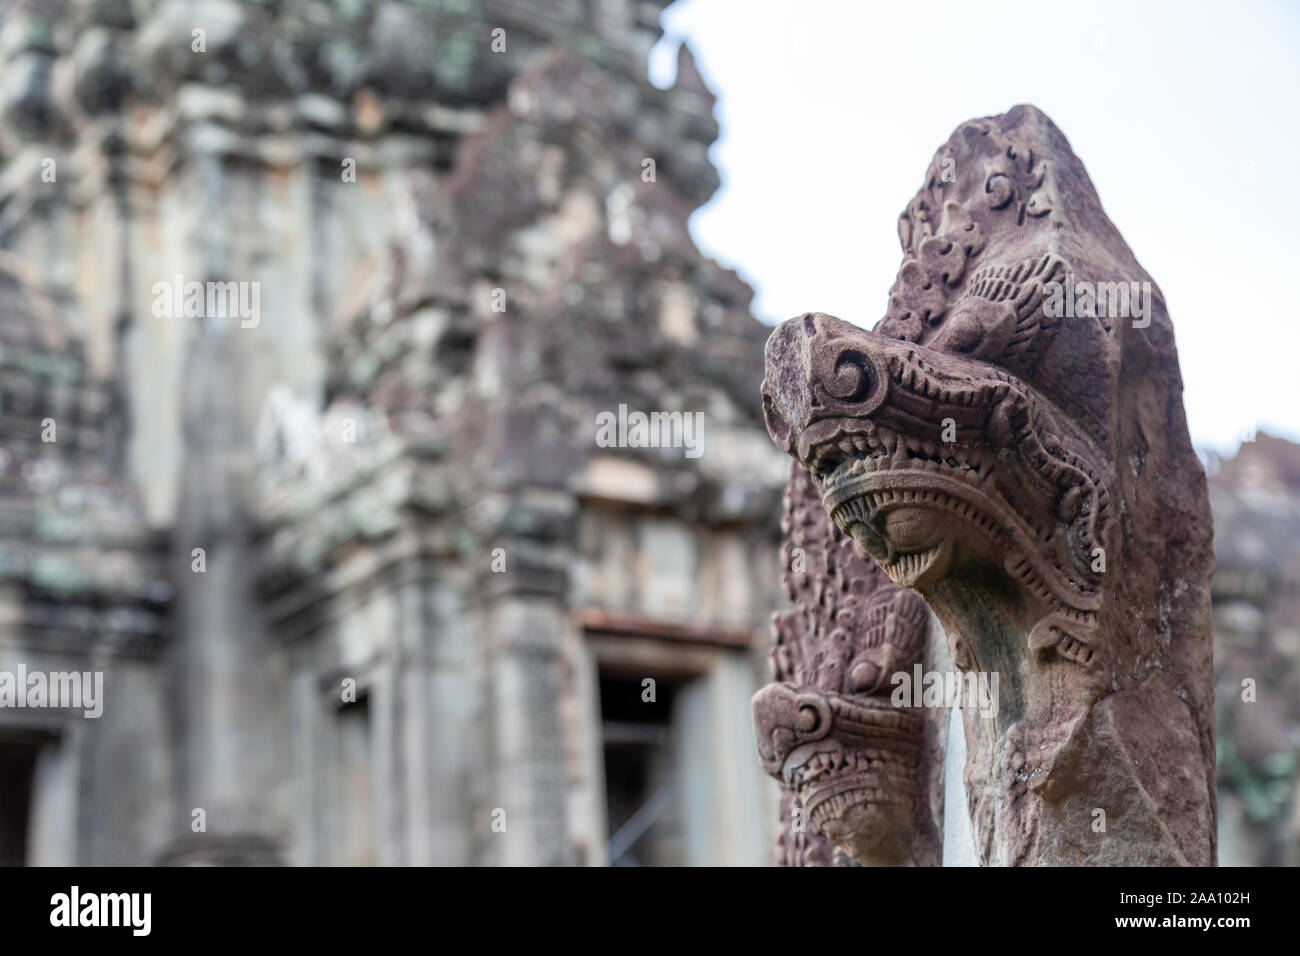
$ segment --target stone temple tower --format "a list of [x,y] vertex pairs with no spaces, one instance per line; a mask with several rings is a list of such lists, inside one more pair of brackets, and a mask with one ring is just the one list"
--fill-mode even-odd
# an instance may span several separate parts
[[[764,432],[756,397],[767,330],[749,314],[750,288],[695,249],[686,219],[720,184],[706,151],[717,135],[712,98],[684,47],[670,89],[645,79],[662,4],[616,0],[372,0],[280,3],[225,0],[13,0],[0,5],[0,397],[0,670],[103,672],[104,714],[0,708],[0,862],[111,864],[187,862],[307,864],[765,862],[775,799],[754,758],[747,701],[763,678],[757,648],[780,595],[777,519],[785,466]],[[600,441],[600,422],[656,413],[654,439],[622,426]]]

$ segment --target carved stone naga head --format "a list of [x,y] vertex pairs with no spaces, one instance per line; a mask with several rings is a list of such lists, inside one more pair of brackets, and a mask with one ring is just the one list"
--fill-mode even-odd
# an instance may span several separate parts
[[911,672],[925,656],[929,627],[929,614],[919,596],[892,583],[874,562],[858,553],[852,540],[830,524],[807,472],[795,469],[787,489],[783,522],[786,590],[795,608],[774,615],[773,682],[755,694],[753,709],[759,756],[765,770],[785,786],[778,854],[783,865],[833,865],[836,856],[821,838],[827,839],[860,865],[937,865],[941,852],[930,790],[927,725],[919,708],[891,705],[892,675]]
[[826,512],[899,585],[918,590],[940,618],[960,669],[999,674],[1000,699],[993,718],[964,712],[968,756],[965,776],[978,849],[985,864],[1215,862],[1211,653],[1209,618],[1212,531],[1204,473],[1187,435],[1173,332],[1163,298],[1104,212],[1084,168],[1055,124],[1033,107],[1019,106],[1000,116],[966,122],[935,155],[924,183],[898,221],[903,260],[885,315],[871,332],[818,312],[779,325],[768,342],[763,401],[769,433],[811,475]]

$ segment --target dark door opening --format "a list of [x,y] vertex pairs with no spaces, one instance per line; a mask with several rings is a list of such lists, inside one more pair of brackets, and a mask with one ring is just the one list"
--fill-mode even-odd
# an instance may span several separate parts
[[672,717],[677,686],[657,678],[653,703],[644,699],[643,678],[604,673],[600,674],[600,692],[610,864],[616,866],[676,866],[685,864],[685,849],[681,821],[680,791]]
[[37,757],[44,739],[37,735],[21,734],[0,734],[0,866],[8,867],[25,866],[28,860],[27,840],[30,818],[32,793]]

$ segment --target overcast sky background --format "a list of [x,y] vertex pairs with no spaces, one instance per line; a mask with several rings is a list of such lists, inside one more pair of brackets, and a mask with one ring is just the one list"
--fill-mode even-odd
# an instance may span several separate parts
[[883,315],[900,258],[896,218],[918,187],[934,152],[962,121],[1032,102],[1055,120],[1087,167],[1108,214],[1166,297],[1177,335],[1190,431],[1197,446],[1231,453],[1249,428],[1300,440],[1300,308],[1288,284],[1296,279],[1300,238],[1300,2],[1173,3],[1113,2],[1054,4],[1007,2],[866,3],[842,0],[680,0],[665,13],[666,36],[652,56],[651,77],[661,86],[674,78],[677,44],[685,38],[714,94],[723,135],[711,153],[723,176],[723,188],[692,218],[692,232],[703,251],[740,272],[757,289],[755,312],[768,323],[817,309],[870,328]]

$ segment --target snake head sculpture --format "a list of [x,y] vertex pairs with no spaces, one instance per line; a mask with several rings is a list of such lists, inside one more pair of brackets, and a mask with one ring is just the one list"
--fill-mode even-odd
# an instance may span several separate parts
[[[1207,863],[1214,859],[1213,737],[1208,606],[1212,535],[1204,473],[1188,439],[1173,331],[1162,297],[1103,211],[1088,175],[1059,130],[1039,110],[1021,105],[1003,115],[964,123],[936,154],[921,189],[898,220],[903,259],[885,314],[871,332],[823,313],[808,313],[779,325],[768,340],[763,406],[770,437],[809,474],[826,513],[896,584],[921,594],[946,628],[952,659],[964,670],[1001,675],[998,714],[988,721],[963,713],[968,740],[966,783],[981,856],[990,863],[1123,860],[1130,851],[1146,862]],[[1123,804],[1121,838],[1089,835],[1084,810]]]

